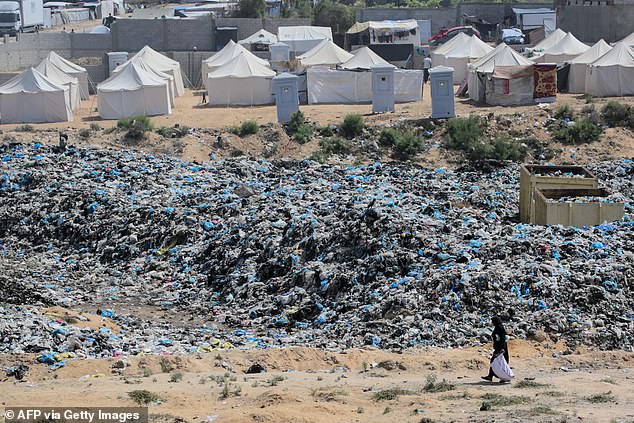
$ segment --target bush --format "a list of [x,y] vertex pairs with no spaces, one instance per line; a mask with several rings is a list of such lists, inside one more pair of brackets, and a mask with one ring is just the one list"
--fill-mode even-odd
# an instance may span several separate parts
[[519,142],[509,137],[499,137],[492,141],[493,150],[490,159],[499,160],[505,160],[518,161],[524,159],[527,153],[526,148],[522,146]]
[[582,118],[577,120],[574,124],[557,129],[553,134],[555,138],[563,144],[570,145],[575,145],[589,143],[599,140],[602,131],[600,127],[594,124],[588,118]]
[[130,117],[117,120],[117,127],[120,129],[132,129],[133,127],[144,132],[153,130],[153,125],[150,120],[148,116],[142,115]]
[[336,126],[332,125],[325,125],[321,127],[320,126],[319,131],[320,135],[324,137],[330,137],[335,135],[336,131]]
[[34,126],[28,124],[24,124],[26,125],[23,125],[16,127],[15,131],[18,132],[32,132],[35,130]]
[[292,134],[294,139],[302,144],[308,142],[312,136],[313,132],[312,127],[306,122],[304,114],[300,111],[293,113],[290,121],[287,125],[288,131]]
[[403,160],[407,160],[416,155],[420,151],[421,139],[414,132],[404,132],[391,128],[382,129],[379,139],[379,144],[385,147],[392,147],[394,150],[394,156],[399,159]]
[[447,129],[449,137],[448,147],[467,150],[478,142],[482,134],[481,119],[477,116],[473,115],[466,118],[450,118],[447,124]]
[[87,128],[82,128],[84,129],[79,130],[78,134],[80,138],[84,139],[85,140],[89,139],[92,135],[92,130]]
[[584,93],[583,98],[586,104],[589,104],[594,102],[594,98],[593,95],[589,94],[585,94]]
[[137,141],[141,140],[145,138],[145,132],[152,129],[148,129],[146,123],[139,121],[134,121],[125,134],[125,138],[129,140]]
[[312,160],[316,161],[320,163],[325,163],[329,156],[322,151],[320,150],[311,154],[308,158]]
[[305,115],[300,111],[297,111],[291,115],[291,118],[287,125],[289,132],[293,133],[297,132],[298,128],[299,128],[306,123]]
[[355,114],[350,114],[345,117],[341,127],[343,134],[348,138],[353,138],[362,134],[363,130],[365,127],[364,121],[361,115]]
[[185,126],[176,126],[172,127],[160,126],[155,132],[165,138],[180,138],[187,135],[189,132],[189,127]]
[[348,140],[338,137],[331,137],[320,140],[320,148],[322,152],[328,156],[335,154],[345,154],[349,153],[350,149],[350,144]]
[[242,136],[255,134],[258,132],[259,128],[257,122],[253,121],[246,121],[241,124],[240,129],[240,135]]
[[629,105],[623,104],[616,101],[609,101],[601,110],[601,114],[606,124],[612,127],[623,127],[632,126],[634,123],[632,120],[632,114],[634,111]]
[[390,147],[394,146],[401,133],[397,130],[392,128],[383,128],[379,136],[379,144],[384,147]]
[[99,124],[95,123],[91,123],[90,126],[90,130],[95,131],[100,131],[102,129]]
[[161,397],[157,394],[146,390],[137,390],[128,392],[128,396],[136,403],[141,406],[145,406],[153,403],[157,403],[161,401]]
[[555,117],[558,119],[568,119],[572,120],[574,117],[574,113],[571,107],[567,104],[563,104],[559,106],[558,106],[556,110],[555,111]]

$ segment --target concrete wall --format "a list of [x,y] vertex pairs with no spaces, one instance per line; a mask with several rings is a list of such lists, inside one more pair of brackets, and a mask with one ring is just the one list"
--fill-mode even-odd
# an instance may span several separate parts
[[567,6],[560,9],[557,17],[558,25],[562,30],[571,32],[580,40],[587,43],[593,43],[602,38],[607,42],[615,42],[634,32],[634,7],[630,5],[605,5],[601,6]]
[[117,51],[137,51],[147,45],[156,50],[164,51],[179,50],[191,50],[195,45],[198,50],[213,50],[214,34],[213,20],[209,16],[193,19],[141,19],[119,20],[111,28],[112,42],[112,50]]

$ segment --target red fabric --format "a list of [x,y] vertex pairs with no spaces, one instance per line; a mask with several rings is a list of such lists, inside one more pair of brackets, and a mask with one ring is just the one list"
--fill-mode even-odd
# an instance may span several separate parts
[[557,92],[557,79],[556,64],[533,64],[534,88],[534,93],[533,98],[540,98],[555,97]]

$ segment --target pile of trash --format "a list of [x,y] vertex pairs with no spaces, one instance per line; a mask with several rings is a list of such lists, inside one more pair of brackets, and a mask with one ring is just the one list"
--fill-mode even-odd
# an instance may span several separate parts
[[[545,227],[518,223],[519,169],[514,163],[453,169],[424,169],[413,165],[376,163],[364,166],[324,165],[310,161],[267,161],[242,158],[199,164],[127,151],[81,148],[59,152],[43,145],[0,145],[0,266],[0,288],[8,293],[0,304],[0,352],[38,352],[50,366],[70,359],[158,352],[198,352],[224,348],[259,348],[298,345],[338,350],[366,345],[395,350],[418,345],[457,347],[489,342],[492,315],[501,315],[508,330],[521,339],[544,331],[552,338],[610,349],[631,349],[634,338],[634,224],[633,218],[634,164],[630,159],[603,163],[588,167],[608,189],[625,197],[626,215],[622,221],[589,228]],[[48,305],[94,313],[115,326],[90,328],[80,325],[81,315],[66,320],[40,311]],[[156,312],[170,317],[159,322]]]

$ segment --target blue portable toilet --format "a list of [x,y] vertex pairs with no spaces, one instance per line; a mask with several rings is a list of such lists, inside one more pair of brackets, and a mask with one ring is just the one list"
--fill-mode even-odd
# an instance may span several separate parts
[[432,118],[449,118],[455,116],[454,103],[453,76],[454,68],[442,66],[432,67],[430,71],[430,83],[432,102]]
[[298,76],[287,73],[283,73],[273,78],[273,91],[275,96],[275,100],[277,108],[277,114],[278,122],[283,124],[289,122],[293,113],[299,111]]
[[371,66],[372,76],[372,109],[373,113],[388,112],[394,112],[395,96],[395,90],[394,75],[395,67],[390,64],[376,64]]

